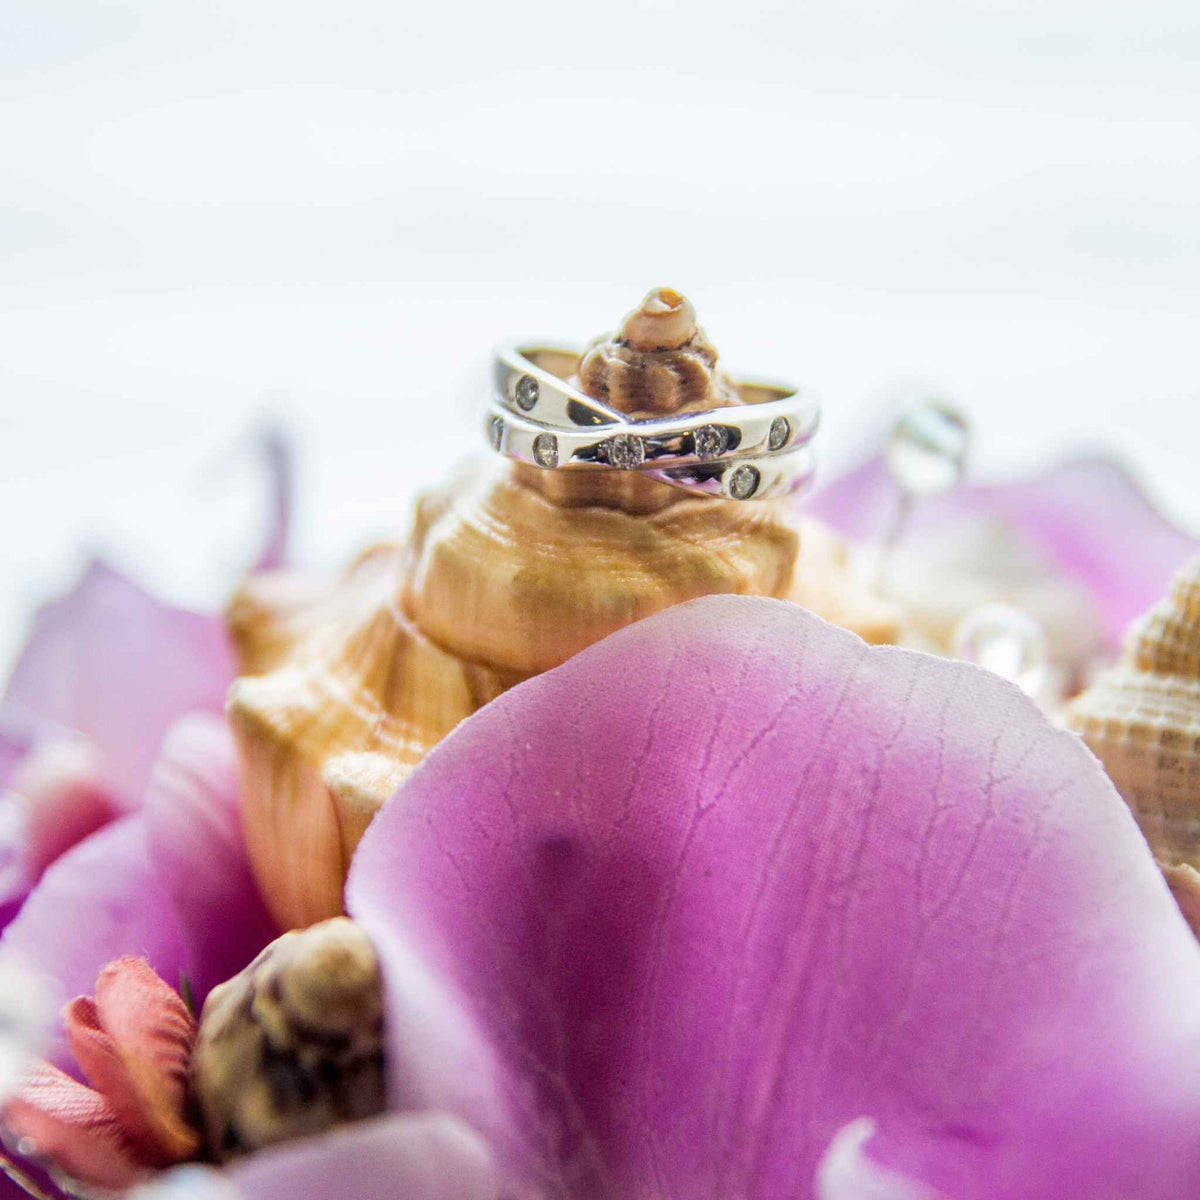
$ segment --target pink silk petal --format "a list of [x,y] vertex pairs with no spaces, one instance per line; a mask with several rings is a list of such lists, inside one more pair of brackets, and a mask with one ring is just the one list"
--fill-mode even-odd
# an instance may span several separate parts
[[196,714],[179,722],[168,734],[149,787],[143,814],[151,856],[162,886],[174,904],[187,944],[186,969],[199,1005],[212,987],[236,974],[279,932],[266,910],[246,858],[240,818],[237,757],[232,738],[223,719]]
[[119,815],[99,778],[94,751],[80,738],[47,737],[28,752],[10,774],[7,795],[0,796],[0,804],[10,807],[19,824],[19,833],[11,849],[19,861],[27,892],[50,864],[77,843]]
[[[47,977],[63,998],[90,993],[104,964],[129,954],[143,956],[165,979],[177,979],[184,964],[185,949],[183,935],[168,896],[162,888],[148,857],[141,816],[130,816],[112,824],[86,839],[51,866],[0,939],[0,956],[10,954]],[[64,1035],[46,1056],[63,1067],[71,1060]]]
[[199,1146],[199,1137],[185,1119],[188,1065],[197,1025],[178,994],[160,978],[143,958],[125,957],[105,965],[96,983],[95,1011],[100,1029],[110,1038],[121,1071],[101,1089],[109,1097],[124,1127],[156,1166],[191,1158]]
[[63,1170],[80,1181],[112,1188],[124,1188],[135,1182],[141,1171],[131,1156],[120,1123],[106,1098],[44,1062],[28,1070],[16,1095],[4,1106],[3,1121],[14,1140],[29,1138],[41,1154],[51,1159]]
[[320,1197],[324,1200],[361,1200],[394,1197],[406,1200],[494,1200],[497,1196],[495,1173],[488,1151],[479,1138],[459,1122],[440,1114],[406,1114],[383,1117],[343,1126],[327,1134],[277,1146],[241,1160],[226,1172],[247,1200],[295,1200],[299,1197]]
[[15,667],[4,701],[43,719],[88,736],[98,748],[105,784],[128,808],[140,804],[165,731],[179,716],[197,709],[220,713],[234,672],[232,655],[221,619],[165,606],[133,583],[102,564],[94,562],[72,593],[40,610],[31,637]]
[[[950,522],[975,515],[1003,518],[1063,573],[1088,588],[1101,615],[1106,638],[1115,645],[1128,623],[1163,595],[1176,569],[1200,550],[1200,539],[1174,527],[1157,511],[1133,478],[1114,462],[1099,457],[1071,460],[1037,477],[1011,484],[965,487],[942,497],[918,501],[900,547],[937,535]],[[805,502],[805,511],[847,535],[863,541],[882,538],[895,511],[898,496],[881,457],[874,458],[830,483]]]
[[14,770],[34,746],[38,735],[38,724],[35,718],[12,705],[0,701],[0,789],[6,788]]
[[837,1130],[866,1112],[879,1122],[877,1162],[958,1200],[1179,1200],[1200,1176],[1200,949],[1179,914],[1124,804],[1080,741],[1054,728],[1018,689],[968,665],[863,642],[787,603],[722,596],[682,606],[634,625],[484,707],[433,751],[369,828],[353,863],[347,902],[379,948],[389,987],[389,1057],[394,1103],[453,1111],[491,1141],[512,1190],[536,1197],[797,1200],[812,1196],[815,1167]]

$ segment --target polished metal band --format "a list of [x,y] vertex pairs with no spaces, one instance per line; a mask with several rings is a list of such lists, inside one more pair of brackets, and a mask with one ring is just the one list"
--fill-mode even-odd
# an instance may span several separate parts
[[494,367],[494,397],[486,412],[485,431],[494,451],[545,469],[629,469],[696,494],[725,496],[736,500],[766,499],[801,489],[811,480],[815,466],[810,443],[819,422],[819,402],[782,385],[741,383],[738,387],[746,403],[668,417],[635,420],[567,384],[564,377],[574,371],[580,357],[571,351],[547,347],[507,347],[497,352]]

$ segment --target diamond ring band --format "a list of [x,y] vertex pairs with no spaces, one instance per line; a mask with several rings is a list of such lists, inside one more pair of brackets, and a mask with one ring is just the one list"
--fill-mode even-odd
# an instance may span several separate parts
[[635,471],[695,494],[721,496],[737,500],[764,499],[796,491],[810,482],[814,468],[811,443],[819,421],[819,402],[782,385],[739,383],[743,404],[659,418],[632,419],[566,383],[579,360],[575,352],[549,347],[508,347],[496,352],[493,395],[485,416],[485,432],[494,451],[544,469],[608,469]]

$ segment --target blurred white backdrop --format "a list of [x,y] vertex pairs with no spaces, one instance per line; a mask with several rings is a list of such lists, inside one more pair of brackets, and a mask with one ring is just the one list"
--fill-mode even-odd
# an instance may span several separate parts
[[402,4],[389,0],[6,0],[0,19],[0,668],[12,653],[34,603],[69,583],[86,553],[104,553],[177,600],[218,604],[252,538],[254,496],[245,433],[267,413],[286,419],[299,447],[298,555],[307,563],[335,565],[366,539],[402,532],[408,498],[452,457],[473,450],[489,347],[513,333],[581,340],[608,327],[653,284],[684,289],[731,368],[801,380],[825,395],[824,461],[832,469],[877,436],[890,389],[917,380],[939,385],[974,419],[977,475],[1025,470],[1078,444],[1121,452],[1172,516],[1200,527],[1200,235],[1200,7],[1192,0],[1102,6],[1088,0],[831,0],[827,3]]

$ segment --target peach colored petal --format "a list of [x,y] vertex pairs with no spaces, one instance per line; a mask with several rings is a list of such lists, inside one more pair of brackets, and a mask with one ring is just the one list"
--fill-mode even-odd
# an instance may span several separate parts
[[30,1139],[39,1153],[53,1160],[62,1170],[80,1181],[112,1188],[123,1188],[135,1183],[141,1172],[132,1154],[120,1122],[109,1100],[47,1063],[39,1063],[26,1072],[15,1096],[6,1105],[2,1119],[14,1140]]
[[153,1166],[166,1166],[178,1160],[161,1149],[154,1123],[148,1120],[130,1074],[112,1039],[102,1027],[94,1000],[90,997],[78,997],[63,1012],[64,1025],[72,1052],[79,1067],[88,1082],[110,1105],[129,1141],[131,1151],[139,1162]]
[[163,1162],[177,1162],[193,1156],[199,1145],[198,1135],[185,1120],[187,1068],[197,1025],[178,994],[158,976],[144,959],[125,957],[108,964],[97,979],[95,1007],[99,1026],[110,1039],[123,1072],[114,1078],[114,1089],[105,1088],[127,1129],[141,1142],[145,1138]]

